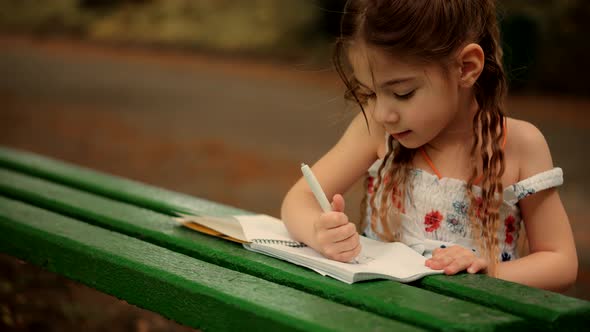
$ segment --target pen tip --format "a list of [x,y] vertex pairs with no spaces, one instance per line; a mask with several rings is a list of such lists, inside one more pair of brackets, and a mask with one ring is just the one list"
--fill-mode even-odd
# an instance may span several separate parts
[[301,163],[301,167],[303,167],[307,165],[305,163]]

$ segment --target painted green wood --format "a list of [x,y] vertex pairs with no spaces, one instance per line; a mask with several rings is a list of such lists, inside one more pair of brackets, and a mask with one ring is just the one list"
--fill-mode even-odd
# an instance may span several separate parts
[[[423,288],[443,294],[451,294],[484,305],[495,308],[510,308],[510,312],[522,316],[531,318],[543,322],[543,328],[568,331],[579,330],[587,331],[590,321],[590,302],[581,300],[556,293],[528,287],[520,284],[489,278],[484,275],[463,274],[453,277],[441,275],[425,278],[419,282]],[[487,296],[491,293],[495,293],[493,297]]]
[[152,211],[91,194],[75,189],[11,171],[0,169],[0,193],[103,227],[115,230],[196,258],[321,296],[325,298],[398,320],[431,329],[444,330],[496,330],[508,328],[521,328],[526,324],[523,320],[515,316],[451,297],[441,295],[408,285],[390,281],[378,281],[349,285],[320,275],[304,268],[246,250],[237,244],[191,231],[179,225],[168,216]]
[[60,183],[121,201],[133,204],[166,214],[173,215],[177,212],[198,212],[210,215],[223,215],[246,214],[250,212],[226,205],[144,184],[139,182],[117,176],[104,174],[87,168],[72,165],[50,158],[27,152],[12,149],[0,146],[0,166]]
[[312,331],[418,331],[418,328],[351,307],[335,303],[319,297],[242,273],[216,266],[125,235],[100,228],[19,202],[0,197],[0,250],[125,300],[131,303],[160,313],[183,324],[199,328],[223,331],[249,330]]
[[[186,210],[219,215],[245,212],[231,207],[160,189],[75,166],[52,159],[29,153],[0,148],[0,165],[82,189],[119,200],[129,202],[150,209],[170,214],[176,210]],[[445,294],[475,302],[549,323],[549,326],[567,326],[568,322],[585,325],[588,323],[588,302],[549,292],[542,291],[493,279],[481,275],[473,276],[466,275],[459,277],[448,278],[444,276],[431,276],[424,278],[415,285]],[[475,282],[461,283],[462,278],[477,278]],[[513,287],[524,287],[516,292]]]

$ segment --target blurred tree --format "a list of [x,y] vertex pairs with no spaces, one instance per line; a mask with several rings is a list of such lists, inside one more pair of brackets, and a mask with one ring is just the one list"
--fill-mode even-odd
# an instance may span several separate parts
[[519,14],[515,14],[507,17],[501,21],[502,41],[504,53],[504,64],[508,79],[511,91],[519,91],[526,87],[529,77],[530,72],[534,69],[536,59],[539,36],[538,27],[535,21],[529,16]]
[[552,9],[547,11],[546,29],[542,41],[542,47],[539,53],[542,58],[543,62],[536,74],[535,81],[539,83],[538,88],[559,93],[574,93],[590,97],[590,89],[587,84],[587,79],[590,75],[590,66],[587,65],[587,61],[590,57],[590,45],[587,40],[590,32],[590,2],[586,0],[571,0],[569,1],[559,1],[555,3]]
[[506,54],[506,62],[512,90],[542,91],[554,94],[564,93],[590,96],[590,90],[584,81],[590,74],[590,67],[586,65],[586,61],[590,56],[590,45],[586,40],[590,30],[590,2],[586,0],[504,0],[499,2],[502,20],[503,38]]
[[[328,45],[339,35],[340,19],[345,0],[109,0],[0,0],[0,28],[5,33],[28,33],[36,35],[63,35],[102,41],[151,45],[162,45],[236,54],[246,54],[277,58],[308,57],[327,62]],[[590,30],[590,0],[499,0],[499,8],[506,67],[512,91],[544,91],[573,94],[590,95],[590,91],[584,81],[590,70],[585,61],[590,57],[590,44],[586,40]]]
[[83,9],[100,9],[117,7],[123,4],[129,3],[140,4],[145,4],[150,2],[153,0],[79,0],[79,7]]
[[344,0],[317,0],[318,5],[318,9],[320,13],[318,24],[319,31],[323,34],[329,38],[336,38],[340,33],[340,21],[344,8],[346,1]]

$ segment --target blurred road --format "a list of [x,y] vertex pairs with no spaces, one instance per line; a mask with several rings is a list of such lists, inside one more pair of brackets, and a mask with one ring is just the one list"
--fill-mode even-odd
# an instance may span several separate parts
[[327,81],[320,72],[294,66],[278,72],[273,66],[244,62],[229,64],[213,59],[193,59],[189,56],[131,52],[126,53],[79,46],[73,49],[65,43],[45,44],[4,41],[0,55],[0,97],[3,105],[0,115],[3,125],[0,143],[18,146],[172,189],[262,212],[277,214],[281,197],[297,176],[299,161],[312,162],[335,141],[348,121],[339,90],[334,88],[334,76],[331,90],[324,87]]
[[[0,144],[21,148],[181,192],[233,205],[244,209],[278,216],[281,198],[299,176],[299,162],[312,163],[337,140],[353,114],[342,102],[340,82],[334,72],[304,64],[266,64],[248,60],[201,56],[151,50],[130,49],[126,50],[62,41],[38,41],[5,38],[0,41]],[[544,132],[553,153],[555,165],[564,168],[565,182],[560,192],[574,228],[581,265],[579,281],[569,294],[590,300],[590,228],[586,206],[590,196],[590,178],[586,172],[589,159],[590,100],[538,96],[510,97],[508,105],[510,115],[533,122]],[[347,197],[350,214],[358,216],[359,185]]]

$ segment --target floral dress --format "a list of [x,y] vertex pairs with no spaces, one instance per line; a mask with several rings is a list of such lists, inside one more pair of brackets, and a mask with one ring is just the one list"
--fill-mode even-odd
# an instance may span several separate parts
[[[401,227],[401,241],[426,257],[431,257],[434,248],[460,245],[470,249],[477,253],[477,245],[472,239],[467,212],[470,203],[466,193],[466,182],[458,179],[444,177],[440,178],[435,175],[420,169],[412,169],[409,178],[413,186],[411,197],[407,198],[403,208]],[[557,167],[540,173],[509,186],[503,191],[503,200],[500,210],[500,226],[498,230],[498,237],[500,253],[499,261],[507,261],[519,258],[516,246],[519,232],[522,224],[522,220],[518,203],[521,199],[540,191],[561,185],[563,181],[562,169]],[[368,200],[373,194],[381,195],[381,188],[375,194],[373,184],[382,160],[377,160],[368,171],[368,185],[367,190]],[[370,226],[371,206],[367,205],[364,235],[371,238],[379,239]],[[481,193],[481,188],[475,184],[472,189],[477,198]],[[391,200],[400,207],[393,195]]]

